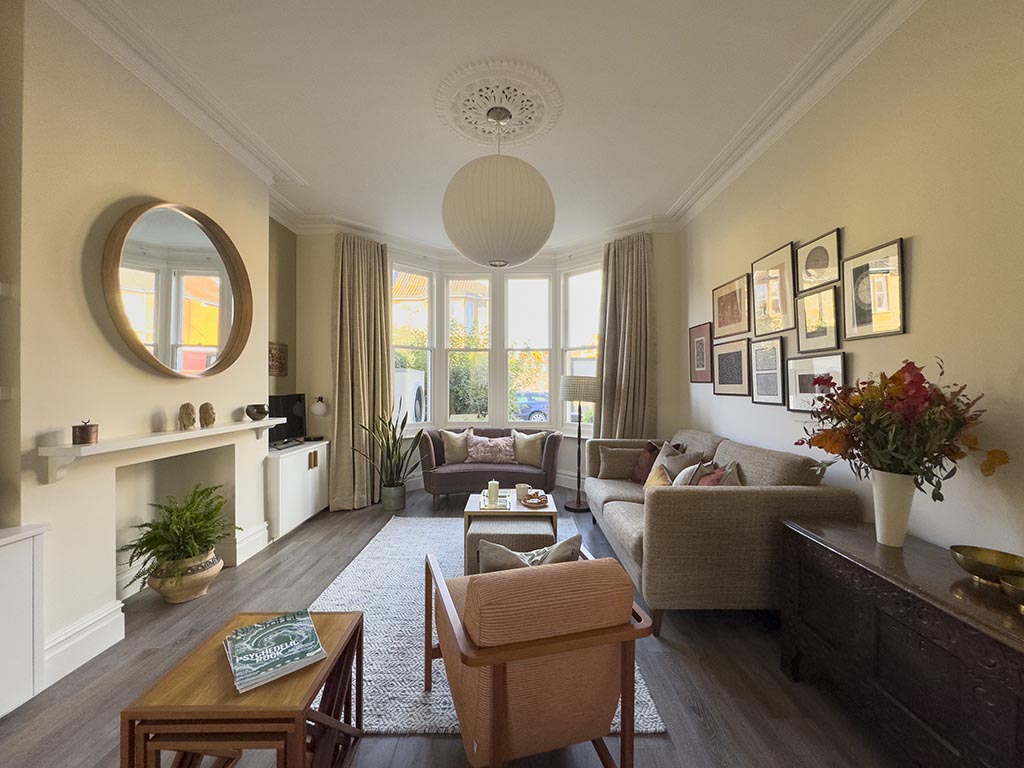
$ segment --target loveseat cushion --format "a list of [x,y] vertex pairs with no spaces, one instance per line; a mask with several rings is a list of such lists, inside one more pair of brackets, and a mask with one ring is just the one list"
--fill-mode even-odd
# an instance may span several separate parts
[[816,472],[816,463],[812,458],[787,452],[765,449],[728,440],[724,440],[718,447],[713,460],[719,465],[725,465],[735,461],[738,465],[741,482],[748,486],[815,486],[820,484],[821,479],[820,474]]
[[443,465],[433,469],[432,473],[439,477],[448,476],[456,476],[460,478],[478,477],[481,491],[489,480],[497,478],[500,473],[502,478],[513,476],[517,478],[516,482],[531,482],[531,479],[544,479],[545,473],[540,469],[529,465],[490,463],[461,463]]
[[637,503],[618,501],[611,501],[606,504],[603,511],[602,531],[620,556],[628,556],[636,566],[642,565],[645,509],[643,503]]
[[627,480],[603,479],[588,477],[584,483],[589,505],[596,515],[600,515],[606,503],[610,501],[626,501],[643,504],[644,500],[644,487]]

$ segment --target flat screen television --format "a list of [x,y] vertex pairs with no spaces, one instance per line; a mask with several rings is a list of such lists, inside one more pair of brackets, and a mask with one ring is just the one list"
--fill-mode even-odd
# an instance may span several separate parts
[[272,427],[269,434],[271,445],[285,440],[301,440],[306,434],[306,410],[305,395],[301,393],[269,396],[269,416],[274,417],[284,417],[288,419],[287,423]]

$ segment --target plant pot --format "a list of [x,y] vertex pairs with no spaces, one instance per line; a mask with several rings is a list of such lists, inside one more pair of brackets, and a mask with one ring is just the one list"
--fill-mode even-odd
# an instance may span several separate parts
[[223,568],[223,561],[215,554],[215,549],[211,549],[207,554],[197,557],[178,561],[183,569],[180,581],[173,577],[161,577],[161,571],[167,572],[162,566],[149,577],[147,584],[164,597],[166,602],[174,604],[187,602],[205,595],[211,583]]
[[887,546],[902,547],[908,529],[910,513],[915,489],[914,476],[887,472],[871,469],[873,491],[876,538],[877,542]]
[[406,485],[404,484],[392,487],[386,486],[382,486],[381,493],[381,499],[382,509],[386,511],[396,511],[404,509],[406,504]]

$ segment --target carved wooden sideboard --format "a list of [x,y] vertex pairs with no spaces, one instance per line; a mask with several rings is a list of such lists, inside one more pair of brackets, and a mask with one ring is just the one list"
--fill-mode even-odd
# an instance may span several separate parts
[[803,520],[786,522],[785,545],[782,664],[787,676],[824,686],[848,706],[864,727],[878,733],[902,763],[925,767],[1010,768],[1024,766],[1024,615],[995,587],[975,584],[953,561],[948,551],[909,536],[903,550],[875,544],[873,525]]

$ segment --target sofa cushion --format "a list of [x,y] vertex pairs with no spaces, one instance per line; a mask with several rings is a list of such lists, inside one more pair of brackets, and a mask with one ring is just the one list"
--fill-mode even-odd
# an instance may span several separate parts
[[628,479],[643,449],[637,448],[618,448],[601,446],[599,450],[600,464],[598,478],[603,479],[609,479],[624,480]]
[[573,562],[579,559],[582,542],[582,536],[578,534],[555,544],[525,552],[518,552],[500,544],[483,539],[478,544],[479,572],[485,573],[566,562]]
[[670,483],[682,470],[699,463],[703,460],[703,454],[699,451],[688,452],[684,453],[678,450],[669,443],[665,443],[655,462],[652,473],[660,467],[666,471]]
[[628,480],[586,478],[586,491],[590,508],[598,513],[602,512],[604,505],[610,501],[628,501],[642,504],[644,500],[644,488]]
[[707,461],[713,458],[718,447],[724,438],[700,430],[682,429],[675,433],[671,440],[673,444],[682,444],[684,452],[699,452],[703,454],[703,459]]
[[638,457],[635,465],[629,477],[631,481],[642,485],[647,479],[657,460],[668,447],[668,454],[674,453],[679,454],[680,444],[675,445],[648,441]]
[[811,458],[787,452],[777,451],[752,446],[728,440],[724,440],[718,447],[713,460],[721,466],[735,461],[739,466],[739,476],[743,485],[752,486],[777,486],[790,485],[813,486],[820,484],[821,476],[816,470],[817,462]]
[[620,501],[610,501],[604,507],[601,529],[620,556],[627,555],[637,565],[642,564],[645,509],[643,503],[636,503]]
[[542,467],[543,450],[547,435],[546,431],[529,434],[513,429],[512,434],[514,445],[514,451],[515,461],[520,464],[525,464],[537,467]]
[[664,465],[656,465],[652,470],[644,484],[644,490],[654,487],[667,486],[671,485],[672,479]]
[[460,432],[455,432],[447,430],[440,430],[440,435],[443,447],[443,455],[441,463],[455,464],[464,462],[468,456],[468,438],[473,435],[473,429],[469,428]]
[[516,463],[513,440],[512,436],[491,438],[473,435],[469,435],[468,440],[468,455],[464,462],[473,463],[512,464]]

